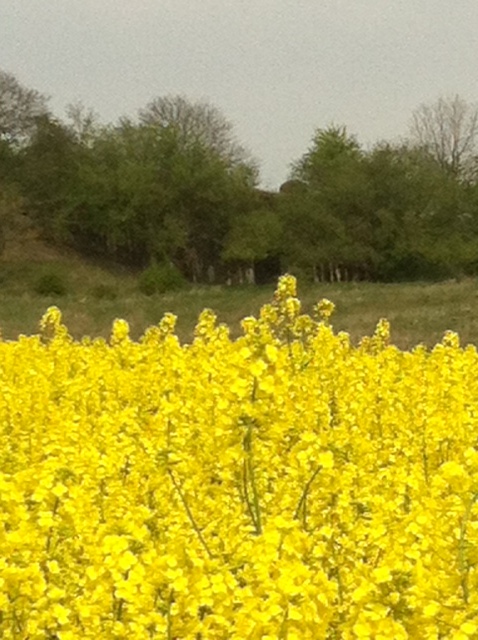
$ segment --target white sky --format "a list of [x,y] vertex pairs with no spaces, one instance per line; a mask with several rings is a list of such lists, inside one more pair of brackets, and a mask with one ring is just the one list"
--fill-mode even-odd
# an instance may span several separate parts
[[50,107],[62,118],[67,104],[79,100],[99,113],[103,122],[112,122],[123,115],[134,115],[154,97],[179,93],[194,99],[207,99],[234,123],[238,139],[260,161],[263,187],[276,188],[287,178],[290,163],[306,152],[315,129],[332,124],[345,125],[364,145],[405,135],[412,111],[423,102],[434,102],[439,96],[458,94],[469,102],[478,101],[478,0],[0,0],[0,69],[14,74],[21,83],[51,96]]

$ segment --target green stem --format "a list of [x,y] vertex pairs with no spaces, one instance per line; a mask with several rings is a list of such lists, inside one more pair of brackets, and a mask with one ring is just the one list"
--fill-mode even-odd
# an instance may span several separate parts
[[248,511],[257,534],[257,524],[255,516],[253,507],[249,496],[248,483],[248,469],[247,462],[248,461],[244,460],[243,467],[243,484],[244,496],[247,508]]
[[[243,446],[247,457],[244,462],[244,488],[246,503],[254,525],[256,533],[259,536],[262,532],[261,511],[258,492],[255,477],[253,459],[252,436],[252,424],[249,424],[243,442]],[[249,495],[249,489],[248,484],[252,492],[252,503]]]
[[211,560],[214,557],[208,546],[196,521],[189,506],[183,491],[180,485],[177,481],[171,469],[167,469],[168,473],[170,477],[174,487],[177,492],[184,507],[191,524],[208,556]]
[[339,601],[340,605],[344,605],[344,589],[341,575],[340,570],[340,563],[338,562],[335,544],[333,540],[331,545],[332,551],[332,556],[335,563],[335,571],[337,580],[338,590]]
[[426,445],[425,435],[423,435],[422,450],[422,455],[424,471],[425,480],[427,485],[429,485],[429,470],[428,457]]
[[252,490],[253,496],[253,504],[255,513],[256,527],[256,531],[259,536],[262,532],[261,515],[261,511],[259,501],[258,493],[255,480],[254,468],[250,460],[248,464],[249,470],[250,482]]
[[318,474],[322,468],[322,465],[318,465],[317,467],[307,482],[305,486],[293,517],[298,520],[301,511],[303,508],[304,516],[304,527],[306,527],[306,503],[309,491],[313,482]]

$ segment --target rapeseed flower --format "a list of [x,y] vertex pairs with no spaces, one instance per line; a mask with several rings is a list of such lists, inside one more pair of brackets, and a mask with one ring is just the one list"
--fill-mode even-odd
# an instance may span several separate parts
[[39,334],[0,344],[2,387],[0,398],[0,636],[12,639],[95,639],[268,640],[477,638],[478,631],[478,353],[474,347],[461,348],[458,336],[450,331],[432,351],[420,346],[403,353],[391,344],[388,321],[381,319],[374,334],[354,347],[346,333],[335,334],[329,321],[335,305],[326,299],[317,304],[315,318],[302,314],[294,277],[283,276],[271,304],[265,305],[258,316],[243,319],[243,335],[234,341],[209,309],[200,314],[192,345],[181,345],[174,332],[176,317],[169,313],[138,342],[131,340],[125,320],[114,322],[110,340],[71,340],[58,308],[50,308],[42,319]]

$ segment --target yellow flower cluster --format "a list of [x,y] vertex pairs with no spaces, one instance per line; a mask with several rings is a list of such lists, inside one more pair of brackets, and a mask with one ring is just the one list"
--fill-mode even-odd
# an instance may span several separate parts
[[474,347],[460,348],[457,335],[449,332],[432,351],[420,346],[406,353],[389,344],[389,325],[382,319],[373,336],[352,347],[346,334],[335,334],[329,322],[334,305],[326,300],[317,305],[314,316],[302,315],[293,277],[282,277],[272,303],[263,307],[258,318],[244,318],[242,338],[232,340],[210,310],[201,313],[192,345],[181,345],[174,333],[175,317],[168,314],[137,343],[129,339],[127,322],[115,321],[110,342],[99,339],[74,342],[62,324],[59,309],[51,308],[43,318],[39,335],[0,344],[0,638],[14,640],[269,640],[478,638],[478,353]]

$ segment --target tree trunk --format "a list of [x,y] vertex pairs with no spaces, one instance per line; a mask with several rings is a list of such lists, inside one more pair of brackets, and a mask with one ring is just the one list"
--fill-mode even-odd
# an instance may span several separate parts
[[314,264],[313,267],[313,282],[316,284],[320,282],[320,278],[316,264]]
[[255,272],[254,265],[252,262],[252,265],[246,268],[245,273],[245,278],[247,283],[250,284],[255,284]]
[[334,281],[334,276],[335,268],[333,264],[334,263],[329,263],[328,268],[329,266],[329,282],[333,283]]
[[213,265],[209,265],[207,269],[207,276],[209,284],[213,284],[215,281],[215,270]]

